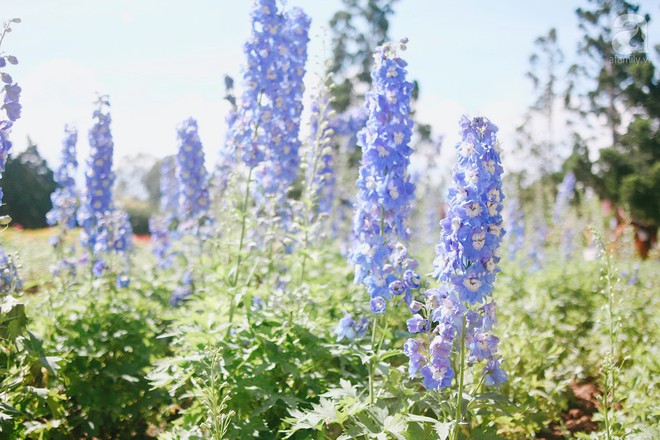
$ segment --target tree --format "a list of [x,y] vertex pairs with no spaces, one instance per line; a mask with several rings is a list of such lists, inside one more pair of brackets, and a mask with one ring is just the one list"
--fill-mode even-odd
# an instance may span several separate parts
[[[624,96],[623,91],[630,80],[629,63],[617,62],[621,58],[614,48],[614,32],[612,25],[617,17],[627,14],[638,14],[639,6],[624,0],[587,0],[595,6],[591,9],[581,8],[576,9],[580,30],[585,33],[578,45],[578,53],[581,57],[581,62],[570,67],[569,74],[572,79],[566,103],[572,105],[585,117],[590,113],[598,117],[604,117],[612,146],[617,144],[619,133]],[[637,32],[631,36],[630,44],[642,47],[645,37],[641,32]],[[579,82],[587,84],[586,90],[578,87]],[[647,14],[644,18],[647,22],[651,19]],[[575,98],[579,98],[578,102],[570,102]],[[639,54],[645,59],[646,54]]]
[[371,82],[370,74],[374,49],[389,40],[389,17],[394,14],[393,5],[399,0],[343,0],[343,9],[336,12],[330,21],[330,28],[333,34],[332,43],[332,62],[330,70],[334,77],[335,86],[333,90],[333,109],[341,113],[356,104],[355,100],[363,97]]
[[12,219],[12,224],[17,224],[27,228],[38,228],[47,227],[45,215],[52,207],[50,195],[57,187],[52,170],[48,166],[46,162],[40,155],[36,144],[28,137],[28,146],[26,150],[8,160],[5,172],[2,177],[2,188],[4,192],[3,205],[1,209],[4,215],[9,215]]
[[[584,117],[590,113],[605,119],[605,126],[611,145],[600,150],[600,156],[595,165],[593,184],[600,197],[611,201],[617,206],[624,207],[632,217],[632,223],[635,227],[638,251],[644,257],[648,254],[648,250],[655,241],[660,220],[660,203],[657,196],[660,192],[660,88],[659,79],[654,65],[645,52],[634,52],[634,57],[619,53],[615,49],[615,34],[612,24],[624,14],[634,14],[632,25],[625,35],[627,45],[632,48],[644,48],[646,36],[636,20],[650,22],[650,15],[639,15],[639,6],[623,0],[590,0],[596,7],[590,10],[580,8],[576,11],[580,22],[580,28],[586,33],[577,50],[584,57],[580,67],[573,67],[572,73],[587,79],[581,113]],[[626,119],[631,120],[626,126],[621,122]]]
[[167,156],[169,157],[158,159],[142,177],[141,180],[148,194],[147,200],[152,208],[157,211],[159,207],[161,195],[160,183],[161,177],[161,170],[164,160],[172,160],[172,156]]
[[559,148],[559,141],[555,135],[556,109],[563,93],[558,90],[558,72],[564,61],[564,54],[558,46],[556,29],[552,28],[545,35],[538,37],[535,41],[535,50],[529,58],[530,69],[525,75],[532,81],[532,90],[535,97],[525,115],[523,124],[517,128],[520,139],[517,147],[531,156],[527,159],[535,162],[535,166],[527,166],[526,168],[538,169],[541,177],[547,176],[556,169],[560,157]]

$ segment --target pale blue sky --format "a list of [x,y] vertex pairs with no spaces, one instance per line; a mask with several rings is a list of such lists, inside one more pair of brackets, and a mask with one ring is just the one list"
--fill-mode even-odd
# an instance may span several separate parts
[[[75,123],[81,131],[79,150],[81,157],[87,153],[86,133],[91,123],[92,102],[96,91],[110,95],[113,109],[113,132],[118,156],[142,152],[160,156],[176,152],[176,123],[188,116],[199,118],[201,136],[210,159],[214,161],[224,133],[223,75],[227,73],[237,77],[243,60],[242,45],[248,35],[250,0],[190,0],[186,2],[167,0],[0,0],[0,20],[19,17],[23,20],[5,40],[3,49],[19,58],[20,64],[7,70],[23,88],[24,117],[15,125],[13,136],[18,151],[25,147],[25,136],[29,134],[49,161],[57,160],[65,122]],[[554,26],[558,29],[560,44],[571,61],[579,35],[574,10],[582,2],[570,0],[550,1],[490,1],[401,0],[391,21],[392,39],[410,38],[409,49],[404,55],[409,64],[410,78],[420,80],[422,97],[419,104],[419,118],[446,133],[448,142],[454,143],[457,120],[463,112],[485,114],[501,127],[504,144],[513,143],[512,133],[530,98],[530,87],[524,76],[535,38]],[[312,23],[309,70],[317,71],[324,56],[324,28],[332,14],[341,5],[339,0],[288,0],[287,7],[300,6],[312,17]],[[652,44],[660,41],[660,9],[657,3],[649,0],[641,3],[652,16],[649,34]]]

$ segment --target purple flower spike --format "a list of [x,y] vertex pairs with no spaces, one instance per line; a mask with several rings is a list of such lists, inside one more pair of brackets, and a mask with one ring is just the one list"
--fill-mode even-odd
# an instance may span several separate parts
[[[506,374],[499,369],[500,359],[497,354],[499,339],[490,332],[496,320],[495,304],[492,300],[493,285],[498,271],[498,252],[504,232],[501,213],[503,200],[501,176],[502,170],[496,126],[484,117],[470,119],[463,117],[460,122],[462,139],[456,146],[457,154],[457,164],[454,170],[452,185],[448,192],[448,212],[446,218],[441,222],[442,230],[441,240],[436,249],[433,275],[441,285],[436,289],[428,290],[426,307],[434,324],[433,333],[437,334],[426,350],[421,341],[416,341],[420,346],[416,351],[404,350],[410,359],[411,375],[419,369],[423,378],[423,384],[429,389],[438,389],[450,386],[454,373],[450,356],[459,350],[459,344],[466,348],[468,363],[487,362],[484,371],[486,385],[497,385],[506,380]],[[425,320],[417,314],[414,319],[408,321],[409,332],[420,332],[420,324]],[[416,353],[428,350],[429,356],[426,364],[420,367],[420,357]]]
[[[373,89],[366,95],[366,106],[368,113],[367,126],[358,133],[358,143],[362,148],[362,160],[359,172],[357,202],[353,225],[355,239],[352,257],[356,273],[356,282],[364,284],[371,299],[371,309],[378,314],[384,311],[386,302],[395,295],[403,295],[403,301],[409,304],[412,299],[407,289],[419,287],[419,277],[411,271],[417,266],[413,259],[398,258],[406,253],[404,247],[397,242],[407,242],[409,236],[406,221],[414,195],[415,186],[410,180],[408,169],[412,150],[409,146],[413,124],[410,118],[410,99],[413,87],[412,83],[406,80],[406,62],[400,58],[394,45],[390,43],[379,47],[374,55],[375,61],[372,73]],[[403,278],[403,273],[410,269],[407,279]]]

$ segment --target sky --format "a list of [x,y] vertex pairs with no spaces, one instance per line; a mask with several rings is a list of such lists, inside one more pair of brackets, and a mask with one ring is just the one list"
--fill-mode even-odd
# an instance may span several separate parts
[[[250,30],[249,13],[251,0],[103,0],[0,0],[0,21],[18,17],[22,20],[4,40],[2,50],[19,58],[19,65],[6,69],[22,87],[23,116],[14,126],[12,137],[17,152],[26,148],[28,134],[52,167],[58,162],[65,124],[73,124],[79,128],[79,157],[87,157],[87,132],[92,124],[93,103],[97,93],[110,95],[116,157],[146,153],[159,157],[176,153],[176,125],[189,116],[197,118],[208,161],[214,162],[223,141],[225,129],[224,117],[230,106],[223,101],[225,73],[238,79],[244,59],[242,48]],[[421,96],[416,109],[420,121],[431,124],[452,146],[458,139],[457,124],[461,114],[484,115],[500,126],[504,151],[515,142],[514,131],[531,99],[531,86],[524,76],[535,38],[555,27],[568,63],[572,62],[580,34],[574,10],[586,1],[568,0],[547,1],[399,0],[390,23],[391,39],[409,38],[408,49],[403,55],[409,65],[409,78],[419,80]],[[330,36],[326,24],[341,4],[341,0],[288,0],[284,8],[300,7],[313,18],[306,84],[313,84],[330,50]],[[642,1],[642,8],[658,19],[650,22],[648,32],[652,44],[660,42],[660,2]]]

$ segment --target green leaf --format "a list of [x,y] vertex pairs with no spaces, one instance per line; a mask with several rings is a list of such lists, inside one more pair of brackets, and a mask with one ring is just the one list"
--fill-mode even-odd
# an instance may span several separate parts
[[13,296],[8,296],[4,298],[0,304],[0,338],[12,341],[16,340],[17,337],[22,334],[27,323],[27,319],[25,313],[25,308],[24,304],[19,302]]
[[450,422],[444,423],[437,420],[429,417],[412,414],[408,414],[406,417],[409,422],[416,422],[422,426],[427,423],[432,424],[435,431],[437,435],[439,440],[445,440],[449,435],[453,423]]

